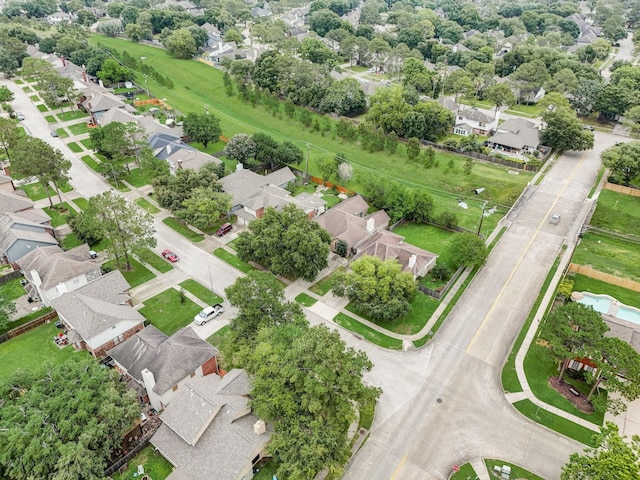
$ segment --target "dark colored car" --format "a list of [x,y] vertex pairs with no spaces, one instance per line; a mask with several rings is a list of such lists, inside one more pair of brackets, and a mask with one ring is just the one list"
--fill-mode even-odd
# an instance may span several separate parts
[[217,230],[216,235],[219,236],[219,237],[224,235],[232,230],[232,224],[230,223],[225,223]]
[[166,259],[172,263],[175,263],[179,261],[178,257],[175,253],[170,250],[166,249],[167,250],[162,251],[162,257]]

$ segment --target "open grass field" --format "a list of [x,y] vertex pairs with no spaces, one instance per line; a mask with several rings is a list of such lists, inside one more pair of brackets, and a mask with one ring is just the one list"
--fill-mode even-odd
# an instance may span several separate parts
[[193,321],[194,316],[201,310],[201,307],[187,298],[181,304],[180,297],[180,292],[174,288],[170,288],[159,294],[149,299],[144,301],[144,307],[139,310],[141,314],[147,318],[154,326],[164,333],[169,336]]
[[606,294],[615,298],[624,304],[640,308],[640,294],[634,291],[598,280],[580,274],[576,274],[573,276],[574,284],[573,290],[580,292],[584,291],[599,294]]
[[56,363],[63,363],[74,358],[86,358],[89,354],[85,351],[76,352],[73,347],[69,345],[60,350],[53,340],[59,331],[53,323],[44,324],[32,330],[1,344],[0,345],[0,380],[6,379],[17,370],[21,368],[32,370],[38,368],[48,361]]
[[619,193],[609,190],[604,189],[600,192],[596,209],[590,223],[596,227],[630,235],[640,236],[640,197],[635,197]]
[[632,242],[624,239],[593,233],[586,233],[578,245],[572,258],[572,262],[581,265],[589,265],[599,271],[635,281],[640,281],[640,271],[637,266],[640,265],[640,237],[637,242]]
[[213,305],[217,303],[222,303],[223,299],[204,286],[192,279],[188,279],[180,283],[179,285],[202,301],[210,305]]
[[[191,112],[202,112],[204,103],[210,105],[210,111],[220,118],[224,137],[231,137],[237,133],[265,132],[280,140],[290,140],[302,147],[310,146],[309,173],[319,175],[318,161],[339,152],[354,165],[355,177],[344,186],[359,191],[358,174],[368,171],[402,182],[407,185],[429,190],[434,197],[437,212],[452,210],[459,212],[461,224],[470,227],[477,224],[481,203],[485,198],[504,206],[509,206],[515,201],[522,189],[532,177],[531,173],[521,172],[517,175],[509,174],[504,167],[476,162],[471,174],[466,176],[463,170],[464,157],[438,151],[437,158],[440,166],[428,170],[406,159],[402,145],[396,155],[380,152],[370,153],[363,150],[355,143],[343,142],[328,135],[323,136],[306,128],[282,114],[274,116],[260,106],[254,107],[234,96],[225,96],[222,78],[223,72],[198,61],[173,59],[163,50],[119,39],[93,35],[90,41],[94,44],[100,43],[121,52],[126,51],[135,58],[146,57],[145,62],[160,72],[170,72],[175,88],[170,90],[150,81],[151,92],[157,97],[166,98],[170,105],[184,114]],[[468,210],[462,210],[457,205],[457,198],[470,196]],[[472,199],[472,190],[479,187],[487,188],[482,199]],[[449,159],[453,160],[453,169],[448,167]]]

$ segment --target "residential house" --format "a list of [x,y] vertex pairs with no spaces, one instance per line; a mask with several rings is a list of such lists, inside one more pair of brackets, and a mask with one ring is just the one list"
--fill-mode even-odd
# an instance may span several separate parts
[[57,312],[59,317],[69,329],[69,340],[77,350],[85,349],[95,357],[102,357],[107,351],[144,328],[145,318],[131,306],[131,300],[128,294],[130,287],[120,271],[115,270],[97,278],[85,285],[51,300],[51,305]]
[[111,108],[117,108],[124,109],[132,113],[137,110],[130,105],[121,101],[118,97],[106,91],[102,91],[96,86],[88,87],[83,90],[79,100],[78,107],[91,115],[91,122],[95,125],[100,125],[101,117]]
[[203,24],[200,28],[201,28],[207,32],[208,36],[206,47],[215,47],[222,39],[222,34],[218,27],[207,22]]
[[168,337],[154,326],[150,325],[111,349],[108,354],[114,362],[117,369],[129,379],[129,385],[137,390],[142,401],[150,403],[152,407],[158,411],[165,409],[175,398],[177,393],[182,392],[187,382],[202,377],[219,373],[216,356],[219,351],[207,342],[201,339],[191,327],[185,327]]
[[229,58],[233,60],[240,58],[246,58],[246,52],[239,49],[235,42],[227,42],[219,41],[218,43],[206,51],[207,59],[217,65],[221,64],[223,58]]
[[47,16],[47,20],[50,25],[58,25],[63,22],[72,23],[76,21],[77,17],[75,14],[67,13],[59,11]]
[[50,306],[52,300],[59,297],[64,293],[73,291],[93,281],[102,275],[100,267],[101,260],[91,258],[89,247],[86,243],[65,252],[58,245],[37,248],[25,255],[17,261],[19,268],[24,272],[25,276],[30,282],[28,286],[36,291],[28,292],[33,296],[40,298],[45,306]]
[[249,378],[244,370],[234,369],[221,378],[216,375],[190,379],[160,416],[161,425],[149,442],[176,468],[166,480],[247,480],[253,477],[253,468],[262,457],[273,430],[251,412],[248,395],[251,387]]
[[25,255],[39,247],[59,245],[54,235],[53,228],[50,223],[50,218],[47,219],[41,218],[39,212],[26,210],[23,214],[22,212],[15,213],[6,211],[0,215],[0,261],[6,264],[10,264],[16,267],[16,262]]
[[183,137],[182,127],[178,126],[171,127],[166,125],[162,125],[149,115],[137,115],[127,110],[117,107],[112,107],[101,116],[98,122],[99,126],[104,126],[113,122],[128,123],[132,122],[144,129],[149,138],[158,134],[165,134],[179,139]]
[[149,146],[153,152],[154,156],[157,158],[165,160],[174,152],[181,149],[192,150],[197,150],[194,148],[182,141],[182,139],[172,134],[164,133],[157,133],[149,137],[148,142]]
[[459,105],[452,99],[447,97],[441,96],[442,97],[438,97],[437,102],[441,107],[445,108],[453,113],[457,115],[459,109]]
[[18,214],[23,217],[32,221],[43,224],[50,223],[50,217],[41,209],[34,208],[35,204],[26,195],[23,190],[7,191],[0,188],[0,213],[8,212]]
[[334,251],[337,241],[345,241],[352,256],[357,257],[364,255],[377,256],[384,260],[395,258],[401,265],[404,271],[412,273],[415,278],[424,276],[435,266],[437,255],[409,244],[404,243],[404,237],[387,230],[390,219],[386,212],[381,210],[368,214],[369,206],[360,195],[355,195],[337,205],[315,219],[321,227],[327,230],[332,238],[331,246]]
[[181,148],[174,151],[168,155],[166,159],[169,164],[171,173],[175,173],[176,169],[192,169],[197,171],[206,164],[213,163],[219,166],[222,162],[221,160],[213,156],[195,149],[185,149]]
[[498,118],[493,118],[487,115],[475,108],[468,108],[457,114],[453,131],[456,134],[466,136],[473,134],[481,135],[485,136],[490,135],[493,130],[498,126]]
[[11,177],[3,175],[0,174],[0,190],[3,191],[13,192],[15,190],[15,186]]
[[538,149],[540,142],[540,131],[536,129],[534,123],[521,118],[511,118],[498,126],[497,133],[488,139],[486,143],[491,148],[508,153],[514,153],[518,154],[525,153],[531,154]]

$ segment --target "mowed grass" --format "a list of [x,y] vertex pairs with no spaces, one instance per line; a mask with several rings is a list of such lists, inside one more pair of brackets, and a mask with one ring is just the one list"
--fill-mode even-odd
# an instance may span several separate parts
[[217,295],[207,288],[191,278],[180,283],[179,285],[186,290],[202,301],[208,304],[208,305],[212,305],[223,302],[223,298]]
[[144,198],[143,197],[139,197],[133,202],[138,206],[146,211],[150,214],[155,214],[160,212],[159,208],[152,204]]
[[[120,257],[120,270],[124,277],[132,288],[140,285],[156,277],[155,275],[130,255],[129,258],[132,270],[128,270],[124,269],[125,259]],[[116,259],[106,262],[103,266],[112,270],[116,268]]]
[[581,265],[589,265],[596,270],[623,278],[627,278],[636,281],[640,281],[640,269],[637,268],[640,263],[640,238],[637,242],[633,242],[623,239],[595,233],[586,233],[578,245],[572,258],[572,262]]
[[[47,193],[44,187],[41,182],[36,182],[21,187],[27,195],[31,200],[36,201],[47,198]],[[67,183],[60,186],[60,191],[65,193],[71,191],[73,188]],[[49,187],[49,194],[52,198],[57,195],[56,191],[53,187]]]
[[76,135],[80,135],[89,131],[89,128],[86,122],[80,122],[82,123],[71,124],[66,127],[72,134]]
[[180,298],[181,294],[178,290],[171,288],[143,302],[145,306],[138,311],[148,319],[150,323],[164,333],[169,336],[193,321],[194,316],[201,310],[201,307],[186,297],[181,302]]
[[319,296],[323,296],[331,290],[333,286],[335,279],[335,275],[339,272],[344,270],[344,267],[339,267],[338,269],[320,280],[311,286],[309,290]]
[[61,112],[56,114],[60,121],[63,122],[82,118],[86,118],[90,115],[80,110],[71,110],[69,111]]
[[542,409],[529,400],[525,399],[514,403],[513,406],[525,416],[555,431],[589,446],[595,446],[593,438],[596,432],[574,423],[569,420]]
[[511,467],[511,478],[522,480],[545,480],[544,478],[537,475],[523,468],[511,463],[502,461],[501,460],[485,459],[485,464],[489,472],[493,472],[494,466],[502,466],[506,465]]
[[598,280],[579,274],[575,274],[571,277],[574,281],[573,291],[582,292],[589,292],[597,294],[605,294],[615,298],[624,304],[638,308],[640,308],[640,294],[634,291]]
[[309,307],[315,304],[317,301],[316,299],[312,297],[305,293],[300,293],[295,299],[296,302],[306,307]]
[[397,227],[393,232],[404,237],[406,242],[413,245],[439,255],[436,263],[448,265],[453,271],[454,270],[449,251],[449,247],[451,240],[457,233],[448,231],[432,225],[428,225],[410,222]]
[[99,167],[99,163],[96,160],[92,155],[85,155],[81,157],[81,160],[90,168],[95,171],[98,172]]
[[70,213],[74,211],[66,201],[62,205],[58,204],[54,205],[54,207],[44,207],[43,209],[46,214],[51,218],[51,226],[56,227],[63,225],[67,223],[67,219]]
[[1,285],[0,286],[0,297],[6,300],[12,301],[26,294],[26,291],[24,287],[21,283],[21,278],[17,278]]
[[[235,96],[229,97],[218,93],[224,90],[222,72],[198,61],[173,59],[163,50],[119,39],[93,35],[90,41],[95,44],[99,42],[120,52],[126,51],[134,58],[146,57],[145,63],[160,71],[171,71],[175,88],[169,90],[150,80],[151,91],[157,96],[166,98],[170,105],[183,113],[201,112],[205,103],[210,105],[210,111],[221,119],[223,135],[230,138],[237,133],[248,133],[265,132],[280,140],[290,140],[306,150],[307,142],[311,147],[309,162],[309,173],[319,176],[318,162],[330,155],[341,153],[354,165],[354,178],[344,186],[355,190],[359,189],[358,174],[369,169],[390,179],[396,179],[408,185],[428,189],[434,197],[437,212],[446,210],[459,211],[462,225],[471,227],[478,222],[479,212],[461,210],[457,205],[457,197],[473,195],[472,190],[480,186],[487,188],[483,196],[498,204],[509,206],[516,200],[522,189],[532,177],[531,173],[523,172],[512,176],[505,167],[476,162],[470,176],[463,172],[464,157],[437,150],[438,167],[428,170],[406,159],[402,144],[397,154],[391,155],[385,152],[366,153],[357,143],[343,142],[328,135],[323,136],[316,132],[312,132],[284,115],[274,116],[259,105],[254,107]],[[453,160],[453,168],[448,168],[449,160]]]
[[124,177],[124,180],[131,185],[137,188],[147,185],[149,183],[141,168],[136,168],[131,170],[131,173]]
[[449,478],[449,480],[468,480],[477,478],[477,474],[469,462],[459,466],[460,470],[458,472],[454,472]]
[[[83,151],[83,149],[81,146],[74,142],[71,142],[67,144],[67,145],[70,150],[75,153],[79,153]],[[83,160],[84,162],[84,158],[83,156]]]
[[402,350],[402,340],[391,337],[377,331],[367,326],[347,315],[343,313],[339,313],[334,319],[335,323],[363,337],[370,342],[385,348],[398,350]]
[[54,326],[55,322],[45,324],[0,344],[0,381],[4,380],[19,369],[26,369],[33,370],[39,368],[48,361],[58,364],[77,358],[86,358],[90,355],[85,351],[76,352],[70,345],[60,350],[52,340],[60,331]]
[[144,263],[152,267],[161,273],[166,273],[174,268],[172,264],[149,249],[145,247],[144,249],[140,249],[135,252],[136,256]]
[[148,445],[134,457],[129,462],[129,466],[123,474],[115,473],[111,475],[113,480],[128,480],[136,478],[138,465],[142,465],[144,469],[145,475],[154,480],[164,480],[170,475],[173,470],[173,466],[157,451],[156,452],[152,445]]
[[603,189],[599,195],[596,209],[590,223],[596,227],[630,235],[640,236],[640,197],[635,197],[605,189]]
[[204,236],[191,230],[188,226],[182,223],[174,217],[169,217],[162,220],[162,222],[191,241],[194,242],[198,242],[204,240]]
[[73,200],[72,201],[83,211],[87,209],[89,205],[89,201],[87,199],[83,198],[77,198]]
[[219,258],[235,268],[245,273],[247,273],[252,270],[257,269],[248,263],[241,260],[236,256],[221,247],[213,251],[213,255]]

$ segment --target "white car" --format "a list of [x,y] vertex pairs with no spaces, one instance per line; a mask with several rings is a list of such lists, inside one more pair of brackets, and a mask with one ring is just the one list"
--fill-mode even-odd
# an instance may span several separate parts
[[16,119],[17,117],[19,121],[23,121],[25,118],[24,114],[20,112],[16,112]]
[[371,67],[373,68],[368,69],[368,73],[374,73],[376,72],[376,68]]
[[224,312],[224,307],[220,304],[216,304],[205,308],[194,317],[194,321],[196,325],[203,325],[214,318],[218,316]]
[[560,215],[556,213],[557,214],[554,214],[550,217],[549,222],[553,224],[558,224],[560,220]]

